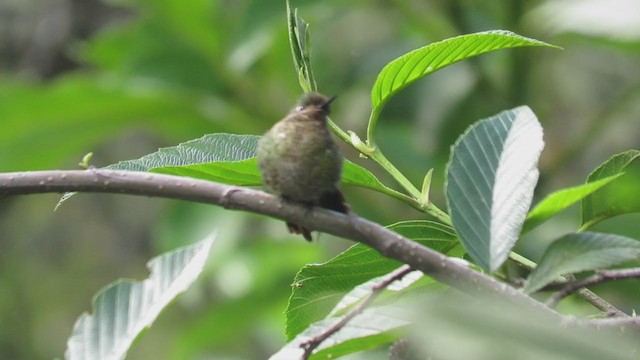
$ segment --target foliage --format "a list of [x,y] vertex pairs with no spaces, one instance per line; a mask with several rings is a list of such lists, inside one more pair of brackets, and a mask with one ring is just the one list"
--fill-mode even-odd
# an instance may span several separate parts
[[[638,149],[615,154],[592,172],[584,183],[550,192],[538,160],[543,153],[542,127],[554,135],[553,112],[541,106],[485,106],[469,102],[451,105],[450,120],[433,134],[434,155],[427,162],[415,154],[406,138],[412,133],[402,121],[397,108],[420,108],[420,101],[412,101],[426,77],[440,86],[436,74],[458,62],[484,75],[474,93],[503,86],[515,92],[522,84],[527,68],[513,72],[513,82],[503,85],[493,73],[511,53],[555,57],[557,46],[508,31],[447,31],[447,15],[437,22],[414,21],[413,27],[428,26],[437,36],[429,41],[402,44],[402,48],[416,48],[392,60],[363,57],[354,62],[360,67],[382,69],[376,76],[343,69],[330,58],[359,50],[325,51],[330,42],[314,42],[321,52],[311,52],[311,37],[332,31],[328,28],[311,27],[299,15],[322,17],[323,7],[297,9],[287,2],[285,29],[282,6],[248,3],[225,9],[222,2],[202,0],[185,5],[177,1],[121,2],[140,13],[134,21],[108,29],[81,46],[77,55],[97,71],[67,74],[44,86],[7,82],[0,86],[0,113],[5,131],[0,132],[0,166],[4,171],[55,167],[112,139],[125,131],[151,134],[152,146],[177,144],[126,162],[118,151],[101,161],[116,159],[107,168],[172,174],[242,186],[261,185],[255,157],[256,134],[279,116],[297,92],[292,85],[297,80],[304,92],[334,86],[342,89],[349,76],[371,77],[369,120],[346,132],[333,121],[330,127],[351,152],[366,160],[346,161],[342,180],[356,211],[371,215],[406,237],[449,256],[468,259],[483,270],[499,278],[509,280],[511,265],[529,269],[532,262],[513,251],[534,244],[537,236],[556,240],[546,248],[537,268],[525,276],[525,292],[534,293],[566,275],[577,275],[639,259],[636,239],[604,232],[584,232],[614,217],[638,213]],[[189,297],[180,306],[197,301],[204,318],[175,328],[169,336],[153,328],[143,337],[178,338],[171,342],[173,359],[230,353],[246,357],[265,358],[265,352],[285,356],[305,338],[329,327],[365,298],[372,286],[401,265],[358,243],[330,259],[318,248],[270,239],[269,230],[220,213],[195,216],[182,208],[160,225],[166,241],[152,250],[167,250],[196,237],[193,230],[205,222],[232,229],[221,255],[211,254],[209,283],[225,283],[220,288],[194,283],[195,300]],[[465,316],[456,313],[455,306],[426,310],[419,306],[421,300],[442,295],[443,286],[425,277],[386,290],[375,302],[318,350],[312,358],[335,357],[387,346],[402,336],[419,334],[418,344],[440,344],[451,335],[443,324],[445,318],[451,319],[462,339],[470,335],[460,329],[474,329],[492,339],[526,329],[526,334],[512,341],[530,356],[550,355],[535,342],[559,346],[568,343],[576,345],[566,356],[589,356],[577,336],[562,334],[546,323],[534,326],[552,335],[542,336],[529,328],[536,316],[515,311],[492,322],[493,309],[477,312],[459,303]],[[266,351],[256,354],[258,346],[246,346],[270,331],[252,328],[253,320],[260,318],[269,324],[278,323],[286,338],[271,339]],[[579,202],[582,212],[579,227],[570,228],[568,235],[552,226],[568,214],[562,211]],[[448,343],[439,349],[420,349],[433,355],[463,358],[468,348]],[[115,330],[114,335],[126,337],[125,345],[108,345],[136,355],[134,343],[141,331],[130,334]],[[622,355],[629,343],[620,339],[615,348],[600,347],[603,353]],[[536,186],[551,193],[530,210]],[[587,135],[576,145],[579,154],[598,137]],[[176,309],[165,307],[173,297],[163,303],[158,325]],[[412,328],[418,318],[433,322],[433,328]],[[298,269],[287,301],[284,286]],[[404,17],[420,16],[403,2]],[[108,323],[118,316],[94,309]],[[469,126],[468,121],[509,108]],[[287,48],[291,49],[295,71],[290,70]],[[399,52],[395,44],[383,49],[386,54]],[[345,109],[354,95],[344,90]],[[69,211],[82,199],[74,199],[62,212]],[[355,106],[343,115],[364,113]],[[402,208],[400,217],[388,215],[395,208]],[[440,89],[430,89],[434,99],[441,97]],[[424,179],[422,189],[413,185],[416,178]],[[268,244],[256,245],[255,238],[267,238]],[[357,21],[347,17],[348,27],[357,27]],[[335,70],[334,79],[327,79],[327,69]],[[488,358],[494,357],[493,349],[484,349]],[[436,176],[445,173],[446,185]],[[508,49],[492,56],[477,56]],[[533,233],[538,226],[547,233]],[[519,66],[533,65],[524,59]],[[383,171],[369,169],[373,163]],[[448,211],[437,206],[446,202]],[[187,317],[199,317],[189,310]],[[151,324],[143,321],[139,330]]]

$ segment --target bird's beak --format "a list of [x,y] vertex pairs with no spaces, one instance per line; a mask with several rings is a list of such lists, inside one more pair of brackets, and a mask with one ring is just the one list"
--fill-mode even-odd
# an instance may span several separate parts
[[325,110],[328,110],[330,105],[337,97],[337,95],[333,95],[335,96],[330,97],[327,101],[323,103],[320,107]]

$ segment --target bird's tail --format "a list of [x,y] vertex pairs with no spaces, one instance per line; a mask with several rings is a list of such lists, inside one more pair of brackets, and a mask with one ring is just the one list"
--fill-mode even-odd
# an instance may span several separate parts
[[319,206],[326,209],[346,214],[350,212],[350,208],[346,203],[345,199],[341,191],[336,188],[332,191],[326,192],[320,197],[319,202]]
[[[350,213],[350,207],[346,203],[343,195],[337,188],[331,191],[326,192],[321,196],[318,202],[318,205],[323,208],[346,214]],[[288,229],[290,233],[297,234],[302,234],[304,238],[308,241],[312,241],[312,236],[310,230],[300,225],[290,222],[286,223]]]

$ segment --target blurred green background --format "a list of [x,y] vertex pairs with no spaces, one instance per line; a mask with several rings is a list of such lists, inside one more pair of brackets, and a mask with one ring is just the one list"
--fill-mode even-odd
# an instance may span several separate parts
[[[0,171],[74,168],[86,152],[94,152],[93,165],[100,167],[215,132],[261,134],[292,107],[300,93],[288,45],[284,1],[214,0],[4,0],[0,2]],[[613,154],[640,146],[640,5],[636,0],[542,1],[505,0],[486,2],[468,0],[328,1],[291,1],[311,27],[312,60],[320,92],[339,95],[331,118],[344,129],[363,134],[370,110],[369,91],[384,64],[414,48],[458,34],[503,28],[564,47],[565,51],[531,48],[503,51],[454,65],[408,88],[388,104],[379,122],[378,142],[393,162],[418,186],[428,169],[434,167],[433,199],[442,206],[443,173],[450,146],[469,124],[505,109],[527,103],[544,125],[546,146],[542,159],[537,199],[553,190],[583,182],[590,171]],[[293,277],[302,264],[326,261],[350,243],[324,235],[311,245],[286,234],[282,222],[213,207],[166,200],[116,195],[79,195],[54,213],[58,195],[0,198],[0,359],[48,359],[62,355],[75,318],[89,309],[92,294],[118,277],[146,278],[145,261],[163,252],[199,240],[215,230],[219,234],[206,272],[198,282],[161,316],[129,354],[133,359],[264,359],[284,344],[284,311]],[[354,211],[383,224],[424,217],[401,203],[360,189],[344,189]],[[548,241],[578,226],[578,209],[573,209],[529,235],[522,250],[535,259]],[[639,216],[627,215],[601,224],[598,229],[640,238]],[[630,283],[606,287],[617,305],[630,309],[640,296]],[[389,178],[345,148],[346,156],[372,170],[389,185],[396,186]]]

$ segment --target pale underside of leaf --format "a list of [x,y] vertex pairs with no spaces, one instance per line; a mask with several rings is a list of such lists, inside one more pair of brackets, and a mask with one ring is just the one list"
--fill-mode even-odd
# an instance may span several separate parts
[[452,149],[452,156],[447,171],[447,200],[454,226],[465,248],[476,262],[488,271],[494,271],[504,262],[519,236],[523,223],[532,200],[534,190],[538,176],[537,163],[544,144],[542,137],[542,128],[531,110],[527,107],[520,107],[479,122],[462,135]]
[[179,249],[152,259],[148,264],[151,273],[150,277],[142,282],[127,280],[116,281],[98,292],[93,302],[93,314],[84,313],[75,323],[72,334],[68,341],[65,360],[82,360],[86,359],[99,360],[116,360],[123,359],[134,341],[144,329],[150,326],[162,310],[179,294],[183,292],[194,282],[201,272],[208,257],[213,240],[211,237],[193,245]]

